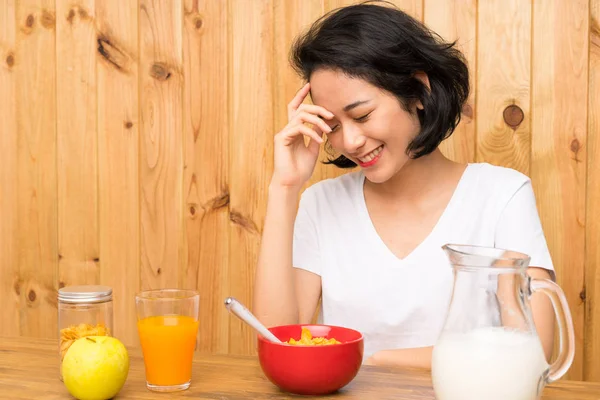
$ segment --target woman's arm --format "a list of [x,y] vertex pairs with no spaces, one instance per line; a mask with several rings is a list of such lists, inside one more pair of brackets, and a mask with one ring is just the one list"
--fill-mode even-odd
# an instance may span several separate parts
[[298,192],[287,188],[273,185],[270,189],[258,263],[255,278],[253,309],[256,316],[267,327],[279,325],[301,323],[309,323],[320,299],[321,283],[320,276],[304,270],[293,268],[292,263],[293,231],[297,207]]
[[431,363],[433,347],[424,347],[420,348],[396,349],[379,351],[365,361],[365,365],[391,366],[395,367],[414,368],[430,370],[431,366]]
[[[288,105],[288,125],[274,137],[274,170],[270,185],[267,206],[255,279],[253,302],[253,309],[256,316],[264,325],[271,326],[310,321],[306,316],[314,313],[321,292],[321,283],[320,276],[307,271],[292,268],[295,224],[299,225],[298,235],[302,243],[298,245],[298,252],[303,253],[310,252],[317,253],[317,240],[306,212],[301,209],[302,215],[297,223],[298,199],[302,187],[310,178],[314,170],[318,156],[323,133],[332,131],[323,119],[333,118],[333,114],[319,106],[302,104],[310,90],[310,84],[305,84]],[[308,259],[307,264],[316,264],[315,259]],[[309,144],[305,144],[305,137],[309,137]]]
[[[555,316],[552,304],[549,298],[542,293],[534,293],[531,297],[531,303],[532,313],[537,332],[540,338],[548,363],[551,359],[553,354],[555,325]],[[546,269],[535,267],[530,267],[528,270],[528,275],[535,279],[545,279],[552,280],[550,274]]]

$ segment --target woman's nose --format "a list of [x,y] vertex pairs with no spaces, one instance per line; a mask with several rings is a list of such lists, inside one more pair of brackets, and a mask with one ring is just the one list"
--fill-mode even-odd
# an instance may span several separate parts
[[347,153],[354,155],[358,155],[361,149],[366,143],[366,139],[362,132],[356,130],[354,131],[348,131],[348,130],[344,132],[344,146]]

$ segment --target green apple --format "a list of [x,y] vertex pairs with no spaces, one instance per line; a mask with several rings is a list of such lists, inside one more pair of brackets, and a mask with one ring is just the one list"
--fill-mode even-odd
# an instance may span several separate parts
[[64,383],[70,394],[78,400],[105,400],[110,399],[117,395],[123,386],[127,378],[129,369],[129,357],[125,346],[116,338],[108,336],[92,336],[81,338],[75,341],[66,353],[62,365],[62,371]]

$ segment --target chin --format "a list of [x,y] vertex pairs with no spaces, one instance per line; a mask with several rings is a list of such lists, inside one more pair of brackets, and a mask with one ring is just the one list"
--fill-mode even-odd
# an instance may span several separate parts
[[383,183],[384,183],[394,176],[393,175],[393,174],[388,171],[381,169],[383,170],[377,170],[363,169],[363,173],[364,173],[366,179],[372,183],[378,184]]
[[387,182],[393,178],[402,170],[406,163],[402,163],[401,165],[380,165],[375,168],[364,168],[363,171],[366,179],[372,183],[379,184]]

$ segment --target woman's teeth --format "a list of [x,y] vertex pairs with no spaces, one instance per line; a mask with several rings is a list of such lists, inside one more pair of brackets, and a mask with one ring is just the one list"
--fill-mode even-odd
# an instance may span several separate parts
[[363,163],[366,163],[371,161],[382,151],[383,147],[383,145],[382,145],[370,153],[363,157],[359,158],[359,161]]

